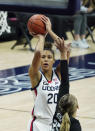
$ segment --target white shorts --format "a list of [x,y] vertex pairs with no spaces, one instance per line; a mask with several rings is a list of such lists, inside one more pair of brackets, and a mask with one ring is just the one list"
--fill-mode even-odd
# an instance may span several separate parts
[[28,124],[28,128],[27,131],[50,131],[51,129],[51,124],[50,123],[52,122],[49,122],[45,119],[30,119]]

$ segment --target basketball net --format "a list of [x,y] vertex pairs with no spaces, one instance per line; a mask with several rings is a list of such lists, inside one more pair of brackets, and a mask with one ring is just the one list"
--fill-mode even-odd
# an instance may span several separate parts
[[1,37],[2,33],[6,31],[8,33],[12,32],[10,31],[11,27],[9,25],[8,27],[7,18],[7,12],[5,11],[0,11],[0,35]]

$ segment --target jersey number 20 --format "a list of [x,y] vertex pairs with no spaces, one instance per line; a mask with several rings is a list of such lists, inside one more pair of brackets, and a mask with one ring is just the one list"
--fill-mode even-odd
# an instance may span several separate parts
[[53,94],[51,93],[49,94],[48,95],[48,102],[47,100],[48,104],[57,103],[57,97],[58,93]]

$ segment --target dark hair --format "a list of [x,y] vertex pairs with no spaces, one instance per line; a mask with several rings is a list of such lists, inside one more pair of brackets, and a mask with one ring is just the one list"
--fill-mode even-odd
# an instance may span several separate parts
[[52,53],[54,58],[55,58],[55,56],[54,52],[52,48],[52,43],[50,42],[45,42],[44,46],[44,50],[48,50]]
[[59,108],[62,115],[64,115],[64,113],[68,112],[69,115],[72,116],[76,110],[78,106],[77,98],[73,95],[71,94],[67,94],[63,96],[62,96],[59,102]]

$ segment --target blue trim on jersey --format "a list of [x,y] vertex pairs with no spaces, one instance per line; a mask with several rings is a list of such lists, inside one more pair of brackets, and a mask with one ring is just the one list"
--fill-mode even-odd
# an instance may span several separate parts
[[60,82],[60,79],[56,71],[56,69],[54,69],[54,71],[56,75]]
[[47,81],[48,83],[48,81],[52,81],[53,75],[53,69],[52,71],[51,80],[48,80],[44,74],[45,73],[41,72],[43,76],[44,76]]

